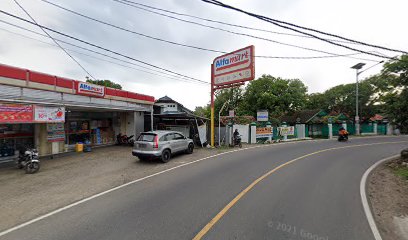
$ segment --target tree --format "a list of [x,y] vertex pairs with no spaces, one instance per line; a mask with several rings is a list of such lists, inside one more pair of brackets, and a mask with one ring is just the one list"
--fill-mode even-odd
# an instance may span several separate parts
[[[383,93],[380,99],[384,104],[384,110],[389,118],[400,127],[402,132],[408,132],[408,55],[403,55],[397,60],[393,60],[388,62],[384,65],[384,69],[379,77],[383,80],[382,84],[378,84],[382,87]],[[383,83],[385,79],[386,83]]]
[[[356,86],[354,82],[349,84],[342,84],[331,88],[322,93],[314,93],[307,96],[308,100],[306,104],[306,109],[319,109],[331,112],[344,113],[350,116],[355,116],[356,100]],[[373,77],[359,82],[359,115],[363,117],[370,117],[377,113],[378,94],[379,90],[374,83],[379,83],[381,82],[377,79]]]
[[268,110],[271,117],[275,118],[280,116],[285,113],[301,110],[305,106],[307,88],[299,79],[289,79],[276,78],[270,75],[263,75],[263,76],[249,83],[246,88],[243,97],[243,101],[240,107],[240,112],[250,115],[255,116],[258,110]]
[[210,109],[209,105],[205,105],[207,106],[197,106],[194,111],[194,114],[198,116],[203,117],[209,118],[210,116]]
[[117,89],[122,89],[122,86],[120,84],[112,82],[111,80],[93,80],[88,77],[86,77],[86,82],[93,84],[94,84],[102,86],[109,87]]

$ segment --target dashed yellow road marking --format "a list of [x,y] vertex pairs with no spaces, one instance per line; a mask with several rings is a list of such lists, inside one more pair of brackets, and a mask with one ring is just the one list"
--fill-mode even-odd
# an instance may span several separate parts
[[375,143],[363,144],[347,146],[331,148],[321,150],[310,153],[291,160],[287,162],[282,164],[275,168],[269,171],[254,181],[236,196],[208,223],[198,233],[192,240],[199,240],[208,233],[211,229],[230,209],[247,193],[256,185],[261,181],[273,173],[286,166],[297,161],[308,157],[314,155],[324,152],[340,149],[366,146],[386,144],[394,144],[399,143],[408,142],[408,141],[398,141],[394,142],[387,142]]

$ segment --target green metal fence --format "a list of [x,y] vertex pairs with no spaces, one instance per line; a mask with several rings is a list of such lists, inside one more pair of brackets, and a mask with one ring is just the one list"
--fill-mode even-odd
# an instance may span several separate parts
[[374,133],[374,127],[372,123],[365,123],[361,124],[361,133]]
[[387,133],[387,124],[378,124],[377,127],[377,134],[380,135],[386,135]]

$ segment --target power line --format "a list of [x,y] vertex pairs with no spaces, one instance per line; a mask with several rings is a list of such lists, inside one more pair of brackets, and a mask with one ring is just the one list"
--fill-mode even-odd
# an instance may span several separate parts
[[351,47],[336,43],[326,39],[324,39],[315,35],[308,33],[289,27],[280,24],[283,24],[310,31],[329,36],[338,38],[363,45],[384,50],[408,54],[408,52],[400,50],[393,49],[380,46],[366,43],[359,41],[354,40],[337,35],[328,33],[310,28],[303,27],[298,25],[274,19],[242,10],[232,6],[228,5],[216,0],[200,0],[202,1],[211,4],[243,13],[245,14],[273,24],[280,27],[294,31],[298,33],[304,34],[315,38],[325,42],[351,50],[357,51],[363,53],[382,58],[385,58],[378,54],[368,52],[356,49]]
[[114,54],[135,61],[146,65],[155,68],[180,76],[185,77],[189,79],[201,82],[207,83],[208,82],[202,80],[191,77],[178,73],[174,71],[163,68],[147,62],[126,55],[113,50],[108,49],[81,39],[72,36],[61,32],[42,25],[37,24],[28,20],[17,16],[2,10],[0,10],[0,13],[4,14],[30,24],[33,25],[41,26],[43,28],[55,33],[63,36],[80,42],[85,44]]
[[[197,82],[193,81],[182,78],[177,78],[172,75],[164,75],[147,71],[145,70],[122,64],[112,61],[110,61],[106,59],[96,57],[92,55],[88,54],[82,52],[67,48],[64,48],[67,50],[71,52],[72,52],[103,61],[114,64],[124,67],[129,68],[146,73],[153,75],[162,77],[179,81],[194,83],[204,84],[205,83]],[[64,43],[78,48],[98,54],[106,57],[114,59],[118,61],[133,65],[139,66],[140,67],[144,67],[128,61],[127,61],[114,57],[101,53],[85,48],[55,38],[58,42]],[[50,43],[22,34],[18,33],[2,28],[0,28],[0,30],[2,30],[15,35],[40,42],[44,44],[50,45],[54,47],[58,47],[57,45]],[[26,29],[24,29],[38,35],[49,38],[44,34],[43,34],[33,31]],[[153,71],[153,69],[149,69],[147,70]],[[5,22],[1,20],[0,20],[0,22]],[[210,84],[209,82],[206,84]],[[158,72],[161,73],[163,72]]]
[[[80,46],[57,38],[53,38],[55,39],[59,42],[90,52],[106,57],[123,62],[133,65],[155,72],[173,77],[177,77],[174,75],[172,75],[166,72],[163,72],[159,70],[155,69],[149,68],[145,66],[131,62],[106,54],[96,51]],[[14,27],[20,29],[30,32],[37,35],[43,36],[48,38],[48,36],[23,27],[17,25],[0,19],[0,22]]]
[[[211,49],[200,47],[184,44],[179,43],[151,36],[138,32],[119,26],[100,20],[75,11],[54,3],[50,2],[46,0],[39,0],[41,1],[54,6],[58,8],[79,16],[108,26],[124,31],[144,37],[159,41],[164,42],[171,44],[195,49],[200,50],[212,52],[225,54],[229,52],[224,51]],[[289,57],[283,56],[254,56],[260,58],[283,59],[312,59],[325,58],[340,57],[356,55],[356,52],[351,54],[342,54],[327,56],[313,56],[307,57],[287,56]]]
[[[173,14],[175,15],[187,17],[209,22],[214,23],[230,26],[234,27],[239,28],[257,31],[264,32],[281,35],[306,38],[313,38],[313,37],[297,34],[288,33],[282,32],[270,31],[270,30],[251,27],[235,24],[220,21],[196,16],[184,13],[181,13],[160,8],[145,4],[139,3],[134,1],[126,0],[121,0],[124,2],[131,3],[140,6],[160,11]],[[339,40],[335,40],[331,39],[333,41],[345,43],[358,44],[352,42]]]
[[86,70],[84,66],[83,66],[72,56],[60,45],[59,44],[58,42],[54,40],[52,36],[39,25],[38,24],[34,18],[24,9],[22,5],[19,4],[17,0],[14,0],[15,3],[20,7],[22,11],[24,11],[29,18],[38,26],[39,26],[42,31],[51,39],[53,40],[56,45],[60,47],[75,63],[85,72],[92,78],[95,80],[95,79],[91,73],[87,70]]
[[[320,50],[300,46],[292,44],[285,43],[270,39],[249,34],[242,33],[229,30],[222,28],[216,27],[187,20],[179,18],[158,12],[143,8],[124,1],[122,0],[112,0],[114,1],[128,6],[146,11],[154,14],[159,15],[176,20],[208,28],[225,32],[236,35],[244,36],[252,38],[270,42],[282,45],[288,46],[305,50],[317,52],[331,55],[341,57],[346,57],[361,60],[374,62],[378,62],[378,61],[370,59],[360,58],[350,56],[350,54],[342,54],[338,54]],[[355,54],[356,53],[351,53],[351,54]]]

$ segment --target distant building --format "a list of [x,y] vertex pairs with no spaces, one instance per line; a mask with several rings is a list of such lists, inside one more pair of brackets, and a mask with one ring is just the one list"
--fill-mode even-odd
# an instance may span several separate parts
[[[189,109],[182,104],[178,102],[167,96],[158,99],[154,104],[153,109],[153,130],[169,130],[178,131],[182,133],[187,137],[192,138],[197,145],[205,144],[207,141],[207,123],[209,119],[195,115],[194,112]],[[145,121],[150,123],[150,115],[145,115]],[[149,124],[146,124],[147,127]]]

